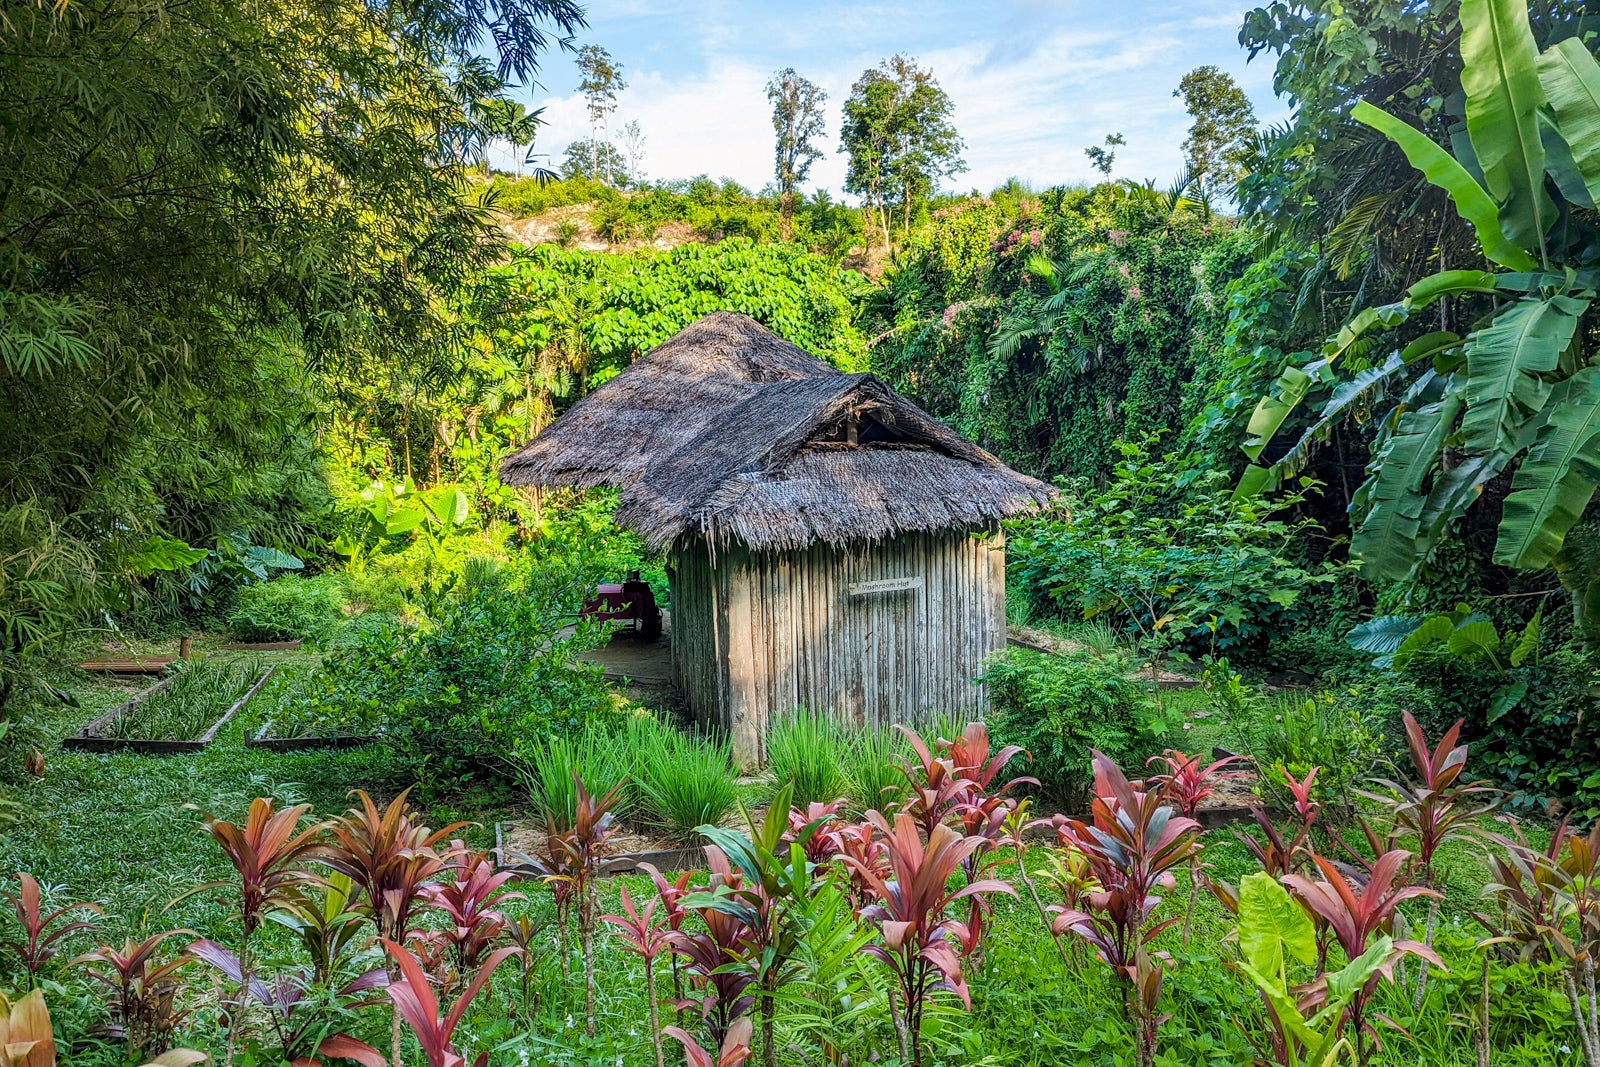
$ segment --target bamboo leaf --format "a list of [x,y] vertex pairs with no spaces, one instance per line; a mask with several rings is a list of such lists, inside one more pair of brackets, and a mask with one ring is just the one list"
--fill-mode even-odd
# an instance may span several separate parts
[[1542,601],[1521,633],[1509,657],[1513,667],[1520,667],[1532,656],[1536,653],[1540,636],[1543,605]]
[[1510,495],[1506,498],[1494,553],[1494,562],[1522,568],[1541,568],[1551,565],[1571,527],[1579,520],[1600,482],[1600,367],[1585,367],[1560,387],[1536,445],[1516,473]]
[[1383,134],[1400,147],[1413,167],[1422,172],[1425,178],[1448,195],[1461,218],[1472,225],[1485,254],[1491,261],[1514,270],[1533,270],[1538,264],[1524,249],[1509,239],[1502,227],[1499,209],[1489,194],[1455,158],[1415,128],[1363,100],[1352,111],[1353,118]]
[[1538,75],[1545,94],[1554,113],[1559,134],[1570,151],[1572,161],[1588,192],[1591,204],[1600,200],[1600,65],[1579,38],[1568,38],[1547,49],[1538,59]]
[[1542,248],[1545,233],[1555,216],[1555,209],[1544,189],[1545,153],[1539,130],[1538,113],[1545,100],[1538,69],[1539,56],[1529,23],[1526,0],[1463,0],[1460,8],[1462,71],[1461,83],[1466,96],[1466,124],[1489,192],[1499,204],[1503,231],[1508,239],[1525,248]]

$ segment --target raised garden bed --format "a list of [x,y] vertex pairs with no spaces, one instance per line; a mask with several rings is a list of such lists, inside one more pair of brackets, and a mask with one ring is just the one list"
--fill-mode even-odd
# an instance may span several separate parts
[[62,742],[61,748],[93,752],[127,751],[156,755],[198,752],[206,748],[224,725],[233,719],[272,676],[276,668],[270,666],[217,718],[201,733],[193,737],[132,737],[144,724],[139,721],[142,711],[151,708],[153,699],[169,699],[184,677],[181,673],[172,675],[89,723]]
[[[641,865],[647,863],[664,872],[696,868],[704,865],[704,851],[699,845],[686,847],[638,848],[608,856],[600,863],[600,875],[605,876],[638,873]],[[519,854],[526,855],[529,849],[518,849],[508,843],[504,823],[495,823],[495,856],[498,869],[512,871],[518,878],[537,879],[542,876],[532,867],[515,859]]]
[[303,642],[299,639],[268,642],[232,642],[226,643],[221,646],[224,650],[235,651],[291,651],[298,650]]
[[347,734],[319,736],[315,735],[275,737],[269,735],[274,722],[267,721],[246,742],[247,746],[273,751],[290,751],[314,749],[340,749],[358,747],[376,742],[381,739],[377,735]]
[[81,670],[97,673],[132,674],[161,674],[177,659],[173,656],[133,656],[116,658],[103,658],[84,661],[78,665]]

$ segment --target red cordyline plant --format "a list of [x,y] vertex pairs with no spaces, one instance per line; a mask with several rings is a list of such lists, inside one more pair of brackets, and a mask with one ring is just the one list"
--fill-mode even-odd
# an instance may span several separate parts
[[[307,996],[315,977],[305,971],[281,973],[270,978],[245,977],[239,958],[224,946],[204,939],[192,943],[187,950],[193,957],[219,971],[247,991],[248,995],[265,1010],[271,1036],[276,1039],[280,1061],[296,1067],[324,1067],[322,1060],[352,1059],[368,1067],[386,1067],[385,1055],[368,1044],[344,1033],[327,1033],[315,999]],[[388,984],[383,969],[374,969],[359,976],[332,993],[337,1004],[347,1010],[368,1006],[376,1002],[363,996]]]
[[826,803],[812,802],[804,808],[793,806],[789,809],[787,830],[782,839],[785,844],[803,841],[803,848],[806,859],[813,864],[824,864],[837,854],[840,848],[836,831],[836,826],[848,802],[843,797]]
[[830,832],[837,846],[837,855],[844,862],[848,878],[846,889],[852,908],[858,912],[872,900],[871,885],[861,872],[868,871],[882,880],[891,876],[886,842],[876,836],[876,829],[870,821],[835,828]]
[[600,920],[614,926],[625,948],[641,957],[645,974],[649,1023],[657,1067],[665,1067],[659,1018],[659,1003],[656,989],[654,967],[656,959],[669,951],[671,931],[659,925],[655,912],[660,900],[655,898],[647,902],[642,913],[636,908],[625,884],[621,890],[622,915],[603,915]]
[[[441,1016],[439,1003],[422,968],[406,949],[385,938],[382,943],[402,978],[389,984],[388,991],[398,1013],[414,1031],[430,1067],[465,1067],[466,1062],[453,1045],[454,1033],[467,1008],[502,962],[520,950],[512,947],[501,948],[491,953],[465,986],[448,1012]],[[488,1053],[483,1051],[473,1060],[473,1067],[487,1067]]]
[[[676,880],[669,882],[654,865],[644,863],[639,866],[651,879],[663,910],[663,917],[669,933],[681,931],[687,912],[681,902],[690,892],[691,871],[681,872]],[[673,983],[673,1003],[678,1011],[678,1023],[682,1023],[681,1006],[684,998],[678,953],[670,953],[671,970]]]
[[69,904],[45,914],[42,908],[42,895],[38,883],[29,872],[19,872],[17,876],[20,884],[17,894],[6,893],[22,931],[22,940],[5,943],[18,955],[28,977],[29,988],[36,987],[40,972],[60,952],[59,941],[75,932],[95,929],[94,923],[83,920],[75,920],[51,929],[59,920],[75,911],[85,911],[104,915],[98,906],[82,902]]
[[560,828],[548,827],[546,836],[550,863],[535,865],[543,868],[545,880],[554,886],[565,885],[576,908],[585,977],[586,1032],[591,1038],[595,1033],[596,1020],[593,940],[597,915],[594,885],[608,841],[615,831],[616,816],[613,809],[622,797],[623,782],[601,797],[593,797],[575,772],[573,776],[576,796],[572,825]]
[[449,851],[458,858],[455,868],[456,876],[452,881],[430,883],[423,889],[423,900],[444,914],[449,924],[439,933],[448,950],[452,967],[452,983],[459,983],[478,968],[507,930],[509,922],[499,909],[507,902],[526,899],[523,893],[505,890],[505,885],[515,877],[515,871],[496,872],[492,858],[488,853],[469,851],[462,841],[452,841]]
[[[1347,960],[1354,961],[1365,953],[1375,937],[1392,934],[1398,907],[1409,899],[1437,896],[1435,891],[1421,885],[1408,885],[1401,881],[1411,855],[1403,850],[1392,850],[1377,858],[1363,885],[1355,886],[1335,864],[1314,852],[1311,858],[1323,877],[1320,881],[1300,874],[1287,874],[1281,880],[1313,914],[1326,921]],[[1394,965],[1407,954],[1444,966],[1430,947],[1412,940],[1395,940],[1388,958],[1351,998],[1346,1014],[1357,1063],[1365,1065],[1372,1052],[1368,1039],[1376,1039],[1376,1033],[1365,1011],[1381,977],[1392,979]]]
[[1101,888],[1089,893],[1086,908],[1059,910],[1051,928],[1056,935],[1070,933],[1088,943],[1126,985],[1128,1010],[1138,1029],[1134,1045],[1140,1065],[1154,1063],[1161,1017],[1157,1014],[1166,957],[1149,952],[1148,945],[1177,919],[1152,924],[1151,917],[1162,900],[1155,891],[1176,884],[1171,870],[1188,860],[1197,847],[1199,825],[1195,820],[1175,813],[1156,791],[1142,789],[1129,781],[1114,761],[1094,750],[1094,793],[1091,824],[1057,815],[1053,821],[1061,843],[1082,853],[1089,872]]
[[[1362,793],[1387,805],[1393,813],[1395,834],[1415,841],[1415,857],[1424,886],[1438,890],[1442,880],[1435,866],[1437,851],[1448,840],[1471,833],[1478,818],[1493,809],[1496,791],[1485,781],[1462,781],[1468,756],[1468,746],[1458,743],[1464,720],[1458,720],[1431,750],[1420,727],[1408,710],[1402,712],[1414,782],[1400,782],[1379,778],[1372,779],[1387,790],[1387,795]],[[1437,928],[1439,897],[1430,900],[1423,944],[1431,946]],[[1429,961],[1421,960],[1413,1005],[1420,1010],[1426,991]]]
[[183,1012],[177,1007],[176,998],[180,990],[179,972],[193,962],[189,956],[179,955],[163,963],[156,963],[156,955],[164,942],[173,937],[194,934],[188,930],[173,930],[154,935],[142,941],[127,938],[121,948],[102,946],[73,960],[70,965],[83,967],[90,978],[108,990],[112,1022],[104,1030],[110,1036],[123,1038],[127,1043],[130,1055],[142,1062],[143,1058],[166,1051],[169,1036],[182,1020]]
[[[1204,765],[1200,755],[1187,755],[1175,749],[1170,749],[1147,760],[1146,768],[1159,764],[1166,768],[1165,772],[1151,775],[1147,781],[1182,816],[1194,818],[1203,802],[1215,794],[1219,783],[1249,776],[1247,771],[1226,769],[1236,764],[1248,762],[1245,756],[1231,755]],[[1182,927],[1182,943],[1188,944],[1200,878],[1199,850],[1191,854],[1189,894]]]
[[1514,946],[1521,959],[1560,964],[1561,982],[1579,1034],[1579,1043],[1586,1067],[1600,1067],[1600,993],[1597,989],[1597,961],[1600,957],[1600,821],[1585,835],[1574,833],[1563,819],[1543,852],[1532,848],[1518,836],[1495,835],[1492,839],[1506,850],[1506,856],[1491,856],[1492,878],[1484,893],[1500,903],[1502,912],[1499,924],[1479,917],[1487,927],[1500,933],[1488,943]]
[[[960,775],[953,762],[942,753],[949,742],[936,742],[932,747],[910,727],[895,723],[894,728],[902,733],[910,743],[915,759],[896,756],[896,766],[906,779],[909,792],[899,810],[912,816],[925,840],[935,827],[954,817],[972,795],[976,787],[973,781]],[[940,755],[935,753],[935,748],[941,749]]]
[[[726,1040],[735,1022],[745,1015],[755,1003],[755,996],[750,990],[756,975],[744,965],[749,929],[745,916],[714,908],[696,909],[705,927],[704,932],[669,931],[669,941],[673,952],[682,959],[699,996],[682,1006],[697,1006],[715,1044],[720,1045]],[[686,899],[715,893],[723,887],[736,891],[742,887],[742,876],[714,844],[704,848],[710,878],[707,886],[693,888]]]
[[890,872],[888,879],[848,855],[843,859],[868,886],[874,901],[862,910],[861,919],[876,926],[877,940],[864,949],[887,966],[893,981],[890,1006],[904,1059],[914,1067],[922,1067],[921,1023],[926,1005],[937,990],[953,993],[970,1009],[970,997],[955,942],[971,942],[967,923],[949,916],[950,910],[962,900],[993,893],[1016,894],[1013,888],[1002,880],[977,880],[953,892],[948,887],[951,878],[970,854],[985,843],[981,838],[964,837],[949,826],[936,823],[924,843],[916,817],[904,811],[896,815],[892,826],[875,810],[867,818],[885,836]]
[[[401,944],[410,932],[427,884],[448,867],[452,856],[438,846],[466,824],[458,822],[435,831],[414,819],[406,789],[381,811],[366,791],[352,791],[359,803],[328,824],[330,846],[318,857],[321,863],[347,876],[365,895],[365,905],[382,939]],[[401,1067],[400,1014],[392,1019],[391,1052],[393,1067]],[[399,973],[390,969],[391,983]]]
[[[1262,839],[1235,829],[1232,834],[1251,854],[1264,872],[1278,879],[1307,865],[1312,851],[1310,836],[1320,814],[1322,806],[1311,797],[1319,768],[1313,766],[1302,781],[1284,773],[1285,784],[1291,795],[1295,819],[1287,837],[1279,830],[1262,805],[1251,805],[1250,810],[1262,835]],[[1208,879],[1208,886],[1227,910],[1234,915],[1238,914],[1238,889],[1224,881]]]
[[[259,797],[251,802],[242,826],[204,814],[202,820],[205,831],[218,843],[238,876],[240,928],[238,958],[240,972],[239,1013],[242,1018],[246,1008],[245,988],[252,975],[251,938],[268,911],[289,902],[291,891],[314,879],[303,864],[321,854],[321,833],[327,824],[316,824],[301,830],[302,819],[312,809],[306,804],[275,810],[272,799]],[[232,1063],[236,1032],[240,1018],[229,1029],[225,1063]],[[224,881],[200,886],[194,893],[230,885]]]
[[687,1067],[742,1067],[750,1057],[753,1026],[749,1018],[741,1018],[731,1026],[726,1036],[721,1040],[718,1052],[714,1054],[705,1050],[687,1032],[676,1026],[668,1026],[663,1033],[679,1041],[684,1047]]

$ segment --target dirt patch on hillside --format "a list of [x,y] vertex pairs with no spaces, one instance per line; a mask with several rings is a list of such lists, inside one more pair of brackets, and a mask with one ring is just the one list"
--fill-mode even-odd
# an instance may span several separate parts
[[546,244],[555,244],[590,252],[624,252],[644,249],[663,251],[702,240],[689,224],[682,222],[667,222],[656,225],[650,233],[615,241],[600,233],[595,224],[596,203],[590,202],[554,208],[534,216],[518,217],[501,214],[499,220],[502,228],[513,241],[529,247]]

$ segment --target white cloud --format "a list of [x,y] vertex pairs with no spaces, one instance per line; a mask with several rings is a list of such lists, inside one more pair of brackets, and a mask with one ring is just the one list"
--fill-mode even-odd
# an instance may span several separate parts
[[[978,17],[970,4],[824,4],[805,14],[790,5],[710,3],[689,10],[658,0],[593,4],[594,36],[623,62],[628,83],[612,128],[636,118],[648,137],[644,167],[651,178],[680,178],[705,173],[759,188],[770,180],[772,130],[764,86],[773,69],[791,64],[828,90],[829,139],[808,183],[840,191],[845,163],[835,151],[839,109],[858,73],[894,50],[912,54],[932,69],[955,103],[954,119],[967,144],[968,171],[948,183],[951,187],[988,189],[1014,175],[1042,186],[1089,179],[1093,173],[1082,150],[1117,131],[1128,141],[1118,152],[1116,174],[1165,183],[1182,167],[1181,145],[1189,120],[1172,94],[1185,70],[1212,62],[1238,77],[1265,121],[1285,114],[1271,95],[1271,67],[1265,60],[1247,66],[1234,39],[1246,5],[1222,1],[1189,5],[1176,17],[1169,7],[1125,2],[1120,6],[1009,0]],[[567,93],[535,102],[546,108],[538,148],[558,161],[566,144],[589,133],[581,97]],[[546,69],[546,83],[561,91],[577,81],[568,61],[557,59]],[[509,153],[496,153],[496,165],[509,165]]]

